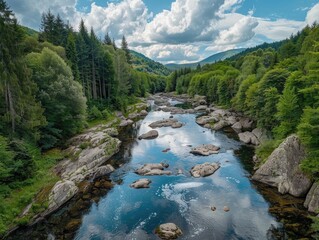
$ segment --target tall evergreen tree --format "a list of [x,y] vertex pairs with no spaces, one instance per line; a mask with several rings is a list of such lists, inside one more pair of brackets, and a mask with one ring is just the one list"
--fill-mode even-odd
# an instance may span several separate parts
[[23,34],[12,12],[7,6],[4,0],[0,0],[0,84],[0,109],[0,132],[11,135],[16,134],[22,135],[29,133],[35,138],[37,138],[38,129],[46,122],[42,114],[43,110],[34,97],[36,89],[36,85],[30,80],[30,72],[27,68],[22,56],[23,53],[21,48],[23,39]]
[[47,41],[53,43],[55,40],[54,26],[55,22],[55,16],[51,13],[50,8],[49,11],[47,13],[43,13],[42,15],[41,22],[40,30],[39,39],[40,42]]
[[71,67],[73,75],[75,80],[80,81],[80,78],[78,66],[78,56],[76,48],[75,38],[74,34],[70,31],[68,35],[66,46],[65,51],[66,49],[66,55],[69,61],[69,63]]
[[112,41],[108,33],[107,33],[104,38],[104,44],[108,45],[112,45]]
[[128,48],[128,44],[124,35],[123,35],[121,44],[121,48],[125,53],[127,62],[130,64],[131,64],[131,57],[130,52]]

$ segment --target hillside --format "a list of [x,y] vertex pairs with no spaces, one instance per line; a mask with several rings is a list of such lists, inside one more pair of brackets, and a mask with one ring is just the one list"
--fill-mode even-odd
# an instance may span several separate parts
[[183,68],[197,68],[195,67],[199,64],[202,66],[206,64],[209,64],[214,63],[218,61],[226,59],[238,54],[246,50],[245,48],[238,48],[240,49],[235,49],[229,50],[215,54],[212,55],[198,62],[191,63],[185,64],[166,64],[165,66],[170,69],[173,70],[175,70]]
[[147,57],[140,53],[130,50],[130,52],[132,56],[132,64],[134,69],[141,72],[145,72],[153,74],[160,75],[168,76],[171,72],[169,69],[162,64],[151,59]]

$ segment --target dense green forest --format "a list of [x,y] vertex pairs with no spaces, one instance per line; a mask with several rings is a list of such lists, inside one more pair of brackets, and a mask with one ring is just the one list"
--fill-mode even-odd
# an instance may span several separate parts
[[303,170],[315,179],[319,180],[319,69],[319,24],[306,27],[300,32],[286,40],[270,44],[265,44],[247,50],[227,60],[198,68],[197,70],[185,69],[175,71],[168,79],[165,91],[175,91],[179,94],[186,93],[193,95],[197,94],[206,95],[209,102],[213,103],[242,112],[256,121],[258,126],[267,130],[274,140],[263,145],[256,151],[265,157],[265,152],[269,154],[284,138],[293,133],[298,133],[308,151],[308,155],[302,166]]
[[51,175],[49,169],[64,155],[54,147],[62,147],[66,140],[87,127],[89,121],[110,118],[115,110],[126,111],[128,105],[137,102],[139,97],[144,97],[148,91],[152,93],[165,90],[165,77],[138,71],[131,66],[131,55],[124,35],[121,46],[117,46],[107,33],[102,42],[97,36],[93,29],[88,30],[82,21],[77,31],[63,22],[59,15],[55,16],[49,11],[43,14],[39,33],[19,25],[13,13],[8,7],[4,0],[0,0],[0,104],[0,202],[4,203],[0,207],[0,232],[5,231],[6,227],[44,184],[56,181],[55,177]]

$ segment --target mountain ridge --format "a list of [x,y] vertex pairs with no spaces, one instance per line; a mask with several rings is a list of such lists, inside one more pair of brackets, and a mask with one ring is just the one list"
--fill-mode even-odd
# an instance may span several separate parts
[[221,60],[224,60],[240,53],[246,50],[246,48],[240,48],[236,49],[233,49],[217,53],[210,56],[200,61],[191,63],[181,64],[177,64],[173,63],[169,64],[165,64],[165,66],[171,70],[177,70],[183,68],[196,68],[199,63],[202,67],[202,65],[214,63]]

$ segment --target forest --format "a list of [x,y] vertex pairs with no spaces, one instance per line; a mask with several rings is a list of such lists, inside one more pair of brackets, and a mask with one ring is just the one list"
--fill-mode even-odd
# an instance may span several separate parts
[[155,68],[148,71],[135,65],[144,64],[146,60],[135,58],[139,53],[131,53],[124,35],[119,47],[107,32],[102,41],[96,34],[93,28],[87,29],[83,20],[76,30],[63,21],[59,15],[54,15],[49,11],[43,13],[39,32],[30,31],[19,25],[15,16],[4,0],[0,0],[0,157],[0,234],[6,231],[8,226],[42,186],[43,182],[56,182],[56,177],[47,173],[63,156],[61,149],[69,138],[89,127],[92,122],[113,118],[115,110],[125,113],[128,106],[139,101],[138,97],[146,97],[149,93],[164,92],[174,92],[178,94],[205,95],[210,103],[241,112],[255,120],[260,128],[266,129],[272,139],[257,148],[257,154],[263,161],[290,134],[297,132],[307,150],[307,159],[302,163],[302,168],[312,179],[319,180],[319,24],[308,26],[298,33],[283,41],[254,47],[223,61],[202,66],[198,65],[196,69],[187,68],[174,71],[168,77],[169,71],[153,63]]
[[165,89],[165,77],[145,72],[139,72],[132,67],[131,55],[124,35],[121,46],[117,47],[115,42],[107,33],[103,41],[98,38],[93,29],[88,30],[82,20],[78,29],[74,29],[68,25],[57,15],[53,15],[50,11],[43,13],[39,33],[26,28],[19,25],[14,14],[3,0],[0,1],[0,105],[0,201],[4,204],[0,205],[0,233],[6,229],[6,224],[12,220],[41,187],[43,183],[57,180],[54,176],[50,176],[49,169],[64,156],[59,149],[64,146],[66,140],[88,127],[90,122],[108,119],[113,117],[113,112],[119,110],[125,113],[128,105],[137,102],[139,97],[145,97],[147,92],[154,93]]
[[289,135],[293,133],[298,134],[307,150],[307,158],[302,165],[302,169],[314,179],[319,180],[319,106],[319,24],[312,24],[288,39],[270,44],[264,44],[247,50],[226,60],[208,65],[198,66],[196,70],[186,69],[178,70],[172,73],[167,80],[166,91],[175,91],[179,94],[187,93],[193,96],[196,94],[205,95],[210,102],[226,108],[230,108],[243,113],[256,121],[259,127],[267,130],[272,140],[265,143],[257,149],[257,155],[264,161],[276,147]]

